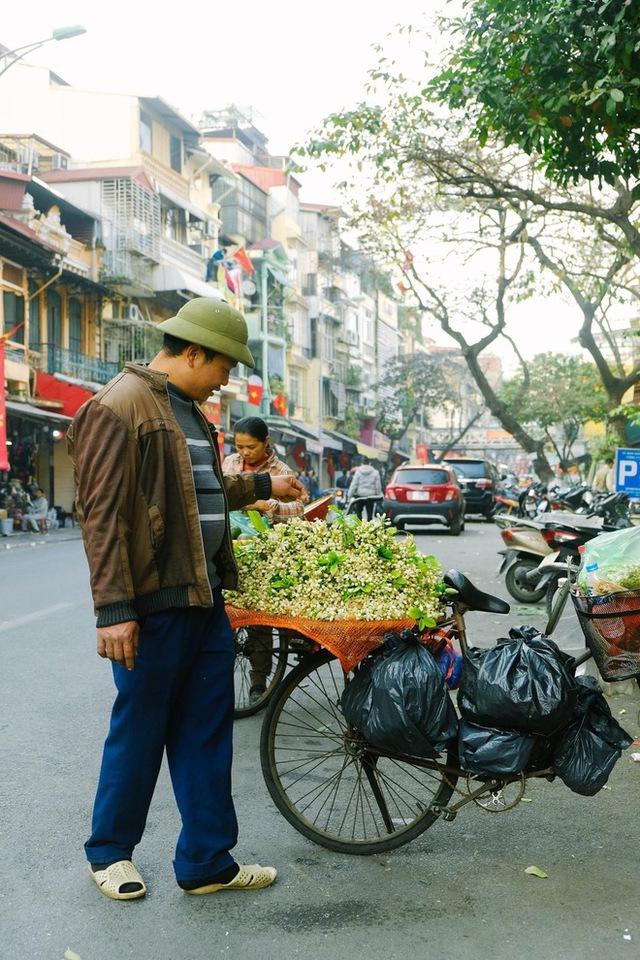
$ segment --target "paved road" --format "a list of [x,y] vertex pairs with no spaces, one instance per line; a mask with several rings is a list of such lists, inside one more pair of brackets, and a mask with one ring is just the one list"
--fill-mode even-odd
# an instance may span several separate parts
[[[0,889],[0,960],[62,960],[68,947],[85,960],[201,960],[231,956],[277,960],[302,957],[308,960],[432,957],[442,960],[517,960],[527,957],[567,960],[639,958],[640,814],[638,799],[640,768],[627,753],[614,771],[609,788],[593,799],[576,797],[560,784],[534,783],[527,792],[533,801],[499,817],[468,806],[453,824],[439,823],[413,843],[385,857],[347,858],[316,847],[294,832],[273,808],[262,782],[257,753],[260,718],[237,723],[234,783],[241,829],[239,857],[278,865],[281,879],[270,892],[186,898],[172,882],[171,856],[179,825],[166,772],[162,773],[137,861],[150,884],[147,900],[123,904],[104,900],[85,874],[82,852],[111,698],[109,668],[93,654],[92,619],[81,542],[54,543],[0,553],[2,596],[0,623],[2,730],[0,788],[3,880]],[[470,523],[464,536],[454,539],[434,531],[420,538],[421,548],[466,571],[482,588],[503,593],[495,575],[498,534],[493,527]],[[471,636],[486,643],[503,632],[505,623],[526,620],[524,614],[509,618],[476,617]],[[637,738],[637,702],[618,696],[609,702]],[[523,874],[529,864],[544,868],[550,876],[545,881]]]

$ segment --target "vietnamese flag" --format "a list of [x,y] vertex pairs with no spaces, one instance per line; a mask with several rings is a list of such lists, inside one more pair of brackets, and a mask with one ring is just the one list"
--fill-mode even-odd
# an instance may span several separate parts
[[248,402],[254,405],[258,406],[261,404],[263,393],[263,383],[261,378],[257,375],[251,375],[248,379]]
[[233,259],[235,259],[247,275],[255,273],[253,264],[249,256],[244,248],[239,248],[233,255]]
[[272,404],[277,413],[282,417],[286,416],[287,410],[287,400],[285,394],[281,393],[276,396],[272,399]]

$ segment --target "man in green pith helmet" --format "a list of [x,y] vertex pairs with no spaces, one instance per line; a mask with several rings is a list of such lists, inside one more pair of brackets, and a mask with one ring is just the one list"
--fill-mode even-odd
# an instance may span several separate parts
[[222,477],[216,432],[198,406],[225,383],[237,362],[253,367],[244,317],[223,301],[196,297],[158,327],[164,332],[163,348],[147,367],[131,363],[78,411],[67,436],[75,471],[77,512],[82,526],[97,620],[97,653],[111,660],[117,693],[104,753],[93,813],[92,834],[85,846],[91,875],[104,894],[119,901],[143,897],[147,887],[130,859],[141,838],[165,748],[182,827],[173,861],[177,882],[189,894],[206,894],[221,890],[260,889],[273,883],[277,872],[271,867],[237,865],[230,852],[237,842],[237,825],[231,793],[234,637],[225,611],[221,589],[236,587],[237,575],[227,513],[261,499],[300,500],[305,490],[294,477],[255,472]]

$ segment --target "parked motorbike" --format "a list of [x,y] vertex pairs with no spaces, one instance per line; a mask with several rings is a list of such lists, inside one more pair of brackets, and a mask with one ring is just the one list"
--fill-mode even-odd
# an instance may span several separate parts
[[598,498],[587,516],[557,512],[547,515],[541,534],[550,548],[550,552],[542,559],[537,569],[515,569],[514,574],[525,587],[539,591],[544,588],[548,614],[552,609],[559,579],[566,575],[568,561],[573,566],[580,563],[580,548],[602,533],[632,526],[629,514],[629,499],[624,493],[611,493]]
[[520,518],[514,522],[512,517],[498,516],[495,523],[501,528],[501,536],[506,548],[497,552],[504,557],[499,572],[505,574],[505,585],[509,593],[521,603],[535,603],[544,598],[547,584],[539,587],[534,583],[529,585],[524,578],[527,573],[538,570],[541,560],[554,551],[542,535],[543,525],[536,521]]

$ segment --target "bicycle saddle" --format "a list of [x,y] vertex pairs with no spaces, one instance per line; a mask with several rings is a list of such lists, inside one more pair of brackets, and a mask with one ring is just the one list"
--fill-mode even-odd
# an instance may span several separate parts
[[475,587],[467,577],[457,570],[451,569],[443,576],[443,580],[446,585],[457,590],[460,600],[471,610],[505,614],[510,612],[510,605],[504,600],[482,592]]

